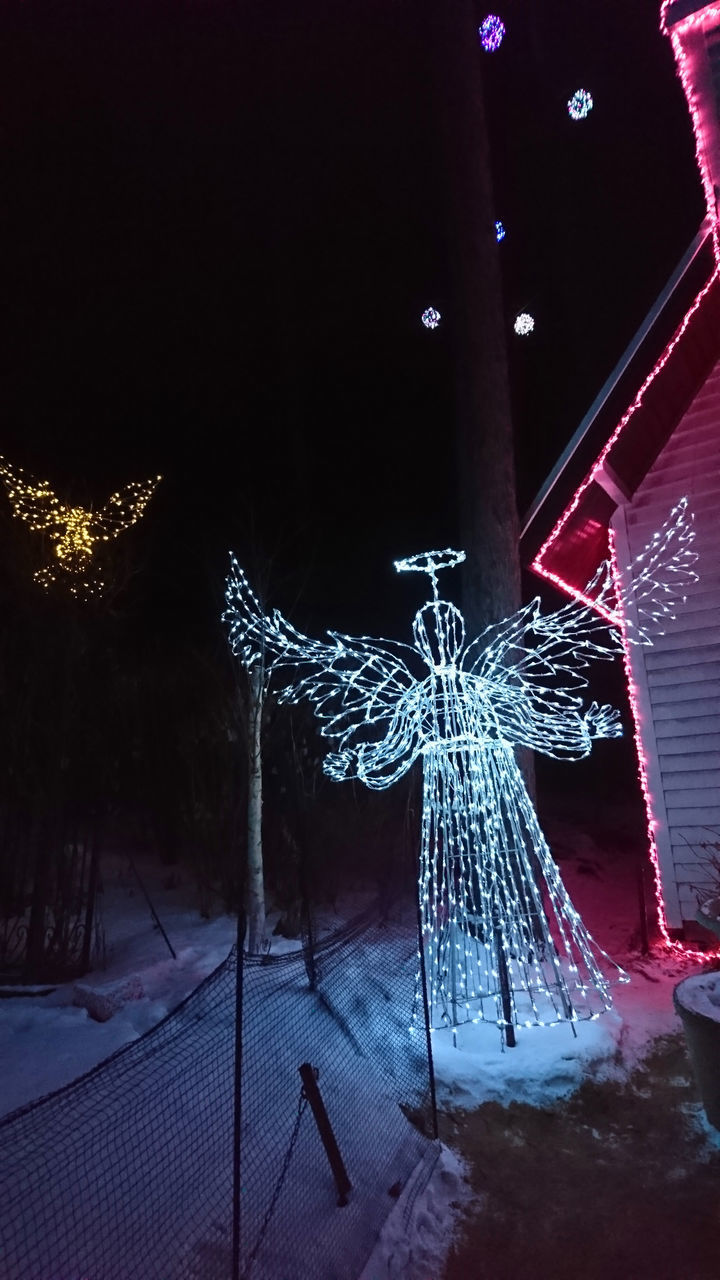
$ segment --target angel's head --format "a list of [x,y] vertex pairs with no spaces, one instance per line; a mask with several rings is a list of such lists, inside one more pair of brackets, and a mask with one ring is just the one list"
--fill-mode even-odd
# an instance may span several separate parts
[[438,601],[427,604],[416,614],[413,624],[413,632],[416,645],[422,656],[431,668],[435,669],[454,665],[464,646],[465,636],[465,626],[463,616],[454,604],[444,601]]

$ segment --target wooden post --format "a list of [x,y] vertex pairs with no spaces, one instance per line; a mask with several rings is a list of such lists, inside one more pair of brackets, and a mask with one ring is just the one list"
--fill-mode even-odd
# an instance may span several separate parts
[[347,1205],[351,1185],[317,1084],[317,1073],[310,1063],[304,1063],[299,1068],[305,1095],[312,1109],[321,1139],[325,1148],[338,1191],[338,1208]]
[[644,866],[644,850],[638,861],[637,878],[640,941],[641,945],[641,954],[646,957],[650,952],[647,906],[645,891]]

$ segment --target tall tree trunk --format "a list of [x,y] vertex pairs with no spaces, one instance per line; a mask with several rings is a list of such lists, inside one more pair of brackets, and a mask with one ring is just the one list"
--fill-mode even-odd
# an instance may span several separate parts
[[248,836],[246,902],[248,922],[248,951],[257,954],[262,950],[265,937],[265,907],[262,840],[262,716],[264,697],[264,669],[262,663],[258,663],[248,671],[249,692],[248,715],[247,723],[249,768],[248,791]]
[[[449,255],[452,278],[452,322],[456,367],[456,446],[461,545],[467,554],[462,581],[462,604],[470,638],[515,611],[522,603],[513,429],[507,353],[508,324],[505,314],[495,221],[499,213],[495,206],[481,74],[483,56],[479,49],[476,12],[472,0],[457,0],[452,4],[436,4],[432,16],[433,64],[436,68],[441,167],[446,189]],[[516,753],[530,792],[535,793],[533,752],[520,747]]]
[[442,177],[446,185],[448,232],[452,278],[452,330],[456,355],[457,467],[462,545],[468,554],[463,570],[463,607],[470,635],[516,610],[521,601],[521,593],[512,424],[506,346],[506,329],[495,227],[496,217],[481,78],[482,55],[478,46],[477,19],[472,0],[457,0],[452,4],[435,4],[431,24],[434,41]]

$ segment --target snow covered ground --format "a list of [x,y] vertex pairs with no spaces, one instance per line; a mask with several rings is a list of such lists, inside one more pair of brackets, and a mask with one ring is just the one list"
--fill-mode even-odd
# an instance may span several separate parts
[[[49,994],[0,998],[0,1109],[4,1114],[69,1082],[154,1026],[224,960],[235,939],[235,921],[223,915],[204,921],[197,912],[190,880],[141,860],[140,869],[178,958],[173,961],[138,889],[126,859],[117,854],[104,860],[103,917],[108,949],[107,969],[88,975],[81,984],[61,985]],[[490,1099],[504,1104],[517,1100],[541,1106],[574,1090],[586,1076],[622,1078],[642,1059],[656,1037],[681,1028],[672,1003],[673,986],[699,966],[661,950],[643,959],[632,946],[637,933],[635,871],[625,857],[600,852],[589,838],[567,829],[559,831],[559,847],[575,851],[560,860],[561,872],[574,901],[598,941],[629,972],[631,983],[616,988],[616,1009],[596,1021],[578,1024],[576,1038],[568,1025],[519,1031],[517,1048],[501,1051],[498,1031],[490,1026],[469,1026],[459,1031],[457,1048],[446,1031],[432,1035],[439,1106],[470,1108]],[[424,1280],[439,1274],[452,1237],[453,1210],[467,1195],[460,1166],[451,1154],[442,1148],[439,1160],[425,1158],[397,1201],[361,1280]],[[337,917],[328,912],[319,924],[322,937],[368,902],[369,895],[356,893],[339,902]],[[88,989],[100,993],[108,1018],[101,1022],[89,1015]],[[291,950],[298,944],[274,937],[273,954]]]
[[[107,967],[43,996],[10,996],[0,1000],[0,1071],[3,1082],[0,1115],[64,1085],[155,1025],[221,963],[235,941],[236,921],[223,914],[206,921],[199,916],[189,876],[140,860],[141,874],[178,958],[173,961],[137,886],[126,858],[115,854],[104,859],[102,909],[107,946]],[[567,1025],[519,1030],[517,1048],[501,1053],[498,1033],[492,1026],[469,1026],[460,1030],[456,1050],[448,1033],[439,1031],[432,1036],[440,1102],[468,1107],[486,1100],[542,1102],[574,1088],[588,1070],[631,1068],[655,1037],[681,1028],[671,1000],[674,985],[699,966],[661,949],[647,959],[628,947],[638,927],[634,869],[620,858],[601,853],[586,836],[563,827],[560,833],[561,847],[576,845],[575,856],[561,859],[561,872],[571,895],[594,936],[627,971],[632,982],[615,987],[615,1011],[595,1021],[578,1024],[576,1039]],[[132,978],[136,998],[120,1000],[121,1007],[105,1022],[96,1021],[81,1004],[83,988],[120,990]],[[336,914],[328,909],[320,918],[319,936],[324,937],[369,902],[371,893],[357,891],[339,900]],[[272,955],[294,950],[299,943],[271,935]],[[280,914],[272,911],[268,919],[270,934]]]
[[[103,888],[100,905],[106,941],[106,963],[75,983],[61,984],[46,995],[23,996],[21,988],[5,987],[0,1002],[0,1116],[67,1084],[157,1024],[226,958],[236,938],[236,920],[223,914],[204,920],[197,909],[197,894],[187,873],[158,866],[151,858],[134,859],[177,958],[173,959],[140,891],[127,858],[114,853],[103,858]],[[322,938],[365,906],[372,894],[358,891],[339,900],[337,914],[329,910],[320,916],[318,935]],[[107,1021],[98,1021],[87,1013],[85,992],[118,993],[117,1010]],[[278,955],[298,948],[298,942],[271,936],[271,954]],[[267,916],[270,933],[280,916],[275,910]]]
[[204,921],[192,904],[194,893],[183,880],[175,888],[163,888],[163,882],[170,883],[167,870],[140,859],[141,873],[178,958],[173,960],[136,883],[127,859],[113,854],[103,860],[104,889],[100,901],[107,946],[107,966],[86,976],[78,986],[104,988],[120,985],[130,977],[136,979],[137,998],[126,1000],[110,1020],[99,1022],[90,1017],[86,1008],[77,1005],[75,983],[62,984],[46,996],[17,996],[17,988],[4,988],[7,997],[0,999],[0,1077],[3,1081],[0,1109],[1,1115],[63,1086],[151,1028],[172,1010],[226,957],[235,939],[235,922],[226,915]]

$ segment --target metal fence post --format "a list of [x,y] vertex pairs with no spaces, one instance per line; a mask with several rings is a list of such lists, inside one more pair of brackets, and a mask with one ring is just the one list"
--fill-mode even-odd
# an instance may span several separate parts
[[429,1076],[433,1136],[436,1140],[439,1136],[436,1093],[432,1047],[429,1004],[427,988],[425,956],[420,898],[418,893],[417,902],[418,950],[420,966],[420,981],[422,992]]
[[244,882],[241,886],[241,898],[238,909],[236,948],[235,1009],[234,1061],[233,1163],[232,1184],[232,1265],[231,1280],[240,1280],[241,1212],[241,1139],[242,1104],[242,1031],[243,997],[245,916],[244,905]]

